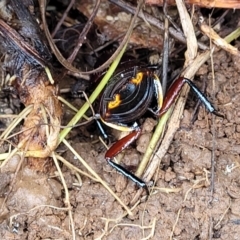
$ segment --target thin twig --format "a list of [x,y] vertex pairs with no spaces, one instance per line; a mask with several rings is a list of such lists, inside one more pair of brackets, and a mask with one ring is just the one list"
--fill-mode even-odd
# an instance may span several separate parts
[[53,39],[55,35],[63,23],[66,18],[68,14],[68,13],[74,4],[75,2],[75,0],[71,0],[71,1],[68,6],[61,18],[53,31],[51,35],[52,37]]
[[[210,203],[212,202],[213,198],[214,189],[215,177],[215,154],[216,146],[215,142],[216,138],[215,119],[215,115],[213,115],[212,118],[212,141],[211,158],[211,184],[210,189],[211,195],[211,199]],[[215,101],[215,76],[214,67],[213,52],[210,56],[211,61],[212,77],[212,97],[214,103]],[[210,48],[213,48],[212,40],[210,38]],[[210,17],[209,18],[210,20]]]
[[85,79],[89,79],[86,75],[92,74],[98,72],[99,72],[107,68],[115,59],[119,54],[127,42],[131,33],[136,19],[143,4],[143,0],[139,0],[139,2],[136,10],[130,25],[126,34],[124,38],[117,49],[111,57],[102,65],[96,69],[92,70],[93,71],[82,72],[77,69],[70,64],[62,55],[54,43],[48,29],[46,20],[45,16],[46,6],[46,0],[39,0],[39,3],[41,11],[41,15],[43,23],[43,27],[50,46],[52,50],[55,54],[59,62],[70,71],[71,71],[80,75],[79,76]]
[[77,158],[83,165],[97,180],[98,181],[106,188],[109,192],[119,203],[127,212],[130,215],[132,215],[132,213],[131,211],[122,201],[111,189],[101,178],[96,172],[92,170],[92,169],[81,157],[71,146],[64,138],[63,141],[63,142],[69,149]]
[[86,36],[90,29],[92,25],[94,19],[96,15],[100,5],[101,0],[97,0],[96,4],[94,8],[90,17],[85,25],[85,26],[78,38],[77,44],[76,45],[72,53],[67,60],[71,63],[73,62],[83,43],[86,38]]
[[163,96],[165,96],[167,87],[167,81],[168,71],[169,53],[169,21],[167,17],[167,10],[166,1],[164,1],[164,8],[163,6],[165,16],[164,29],[164,42],[162,56],[162,64],[161,69],[162,67],[162,73],[161,80],[162,86]]
[[45,15],[46,7],[46,0],[39,0],[39,4],[40,8],[41,16],[43,24],[43,28],[47,39],[52,51],[53,51],[56,57],[61,64],[68,70],[78,74],[79,76],[80,77],[84,79],[89,80],[89,76],[87,76],[83,75],[81,71],[80,71],[76,68],[64,58],[54,43],[48,28],[46,19]]
[[71,206],[69,193],[68,188],[66,184],[66,182],[64,178],[61,170],[56,156],[54,152],[52,153],[52,157],[54,161],[55,165],[57,169],[63,186],[65,191],[65,197],[64,202],[68,209],[68,214],[71,226],[72,234],[72,236],[73,240],[77,239],[76,238],[75,231],[75,226],[73,218]]
[[[146,20],[152,25],[163,31],[164,31],[164,24],[158,19],[145,12],[141,11],[139,14],[139,19],[140,17],[143,21],[144,19]],[[136,11],[136,8],[133,6],[127,3],[120,0],[110,0],[108,1],[120,7],[126,11],[132,14]],[[186,44],[186,39],[183,33],[176,30],[172,27],[170,27],[169,30],[170,35],[176,39],[180,42]],[[199,49],[206,50],[209,48],[207,46],[200,42],[198,42]]]

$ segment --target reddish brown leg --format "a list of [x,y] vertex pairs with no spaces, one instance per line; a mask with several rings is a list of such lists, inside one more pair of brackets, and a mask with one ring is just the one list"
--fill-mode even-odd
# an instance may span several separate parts
[[114,143],[108,150],[105,155],[106,160],[107,159],[111,159],[115,157],[115,156],[126,148],[133,142],[138,138],[141,132],[141,130],[142,129],[138,128],[137,129],[121,139]]
[[157,115],[160,117],[168,110],[175,101],[179,94],[184,84],[187,83],[194,92],[205,106],[208,110],[210,112],[218,116],[223,117],[222,115],[218,113],[210,102],[207,98],[197,87],[192,81],[186,78],[182,77],[180,77],[172,84],[167,92],[161,109]]
[[149,196],[149,191],[145,182],[120,165],[116,163],[111,160],[113,158],[127,147],[135,140],[138,138],[141,132],[141,130],[142,129],[138,128],[136,130],[132,132],[128,135],[124,137],[112,145],[105,155],[105,158],[109,164],[119,172],[134,182],[140,187],[145,188],[146,191]]

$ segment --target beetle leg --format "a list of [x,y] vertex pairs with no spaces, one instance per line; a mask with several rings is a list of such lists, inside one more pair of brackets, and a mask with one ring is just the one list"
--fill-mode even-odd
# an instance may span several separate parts
[[135,140],[138,138],[141,132],[141,130],[140,128],[136,128],[135,130],[112,145],[108,150],[105,155],[105,159],[107,160],[108,164],[112,166],[115,169],[126,177],[131,180],[135,183],[140,187],[145,188],[147,195],[149,195],[149,191],[145,182],[126,169],[120,165],[116,163],[111,160],[113,158],[127,147]]
[[184,84],[187,83],[194,92],[199,98],[208,110],[210,112],[218,116],[223,117],[221,114],[219,114],[207,98],[197,87],[191,80],[183,77],[180,77],[172,84],[167,92],[161,109],[158,113],[157,115],[160,117],[169,109],[174,102],[178,96]]
[[212,113],[217,116],[224,118],[225,117],[221,114],[217,112],[217,111],[211,103],[207,98],[197,87],[192,81],[186,78],[184,78],[185,82],[188,83],[188,84],[190,87],[198,97],[202,103],[203,103],[210,113]]
[[102,125],[98,119],[95,119],[95,120],[100,131],[105,140],[109,138],[108,137],[103,127],[102,126]]
[[109,148],[105,155],[106,160],[107,159],[111,159],[113,158],[119,153],[127,147],[135,140],[138,138],[141,132],[140,128],[137,128],[137,129],[133,131],[129,134],[116,142]]

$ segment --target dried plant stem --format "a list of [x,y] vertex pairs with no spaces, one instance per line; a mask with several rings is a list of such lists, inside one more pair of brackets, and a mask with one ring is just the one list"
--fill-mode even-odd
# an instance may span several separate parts
[[62,183],[64,188],[65,193],[65,197],[64,202],[68,209],[68,214],[70,222],[70,224],[72,232],[72,236],[73,240],[77,239],[76,238],[75,234],[75,230],[72,212],[70,200],[68,188],[67,186],[61,170],[60,166],[59,166],[57,158],[54,152],[52,153],[52,157],[54,161],[55,165],[57,169]]
[[65,59],[60,52],[53,41],[53,40],[49,31],[48,28],[45,15],[46,7],[46,0],[39,0],[39,2],[43,24],[44,31],[47,38],[50,46],[55,55],[60,63],[67,69],[72,72],[76,73],[83,78],[88,79],[89,79],[87,75],[102,71],[103,70],[107,68],[119,55],[122,50],[127,44],[128,42],[134,26],[135,21],[141,8],[143,4],[143,0],[139,0],[139,2],[136,10],[134,15],[127,32],[125,36],[117,49],[111,57],[102,65],[96,69],[92,70],[93,71],[82,72],[72,66],[72,64]]
[[131,211],[122,201],[111,189],[100,177],[97,173],[93,170],[92,169],[81,157],[71,146],[64,138],[63,141],[63,142],[69,149],[78,159],[89,172],[94,176],[96,180],[102,184],[113,196],[122,206],[127,212],[130,215],[132,215],[132,213]]
[[90,17],[85,25],[85,26],[78,38],[77,44],[76,45],[72,53],[68,59],[67,60],[71,63],[72,63],[80,49],[86,37],[86,36],[90,29],[92,25],[94,19],[96,15],[100,5],[101,0],[97,0],[97,1]]
[[67,8],[61,18],[53,31],[51,35],[52,37],[53,38],[61,26],[67,16],[68,13],[74,4],[75,2],[75,0],[71,0],[70,3],[69,3]]

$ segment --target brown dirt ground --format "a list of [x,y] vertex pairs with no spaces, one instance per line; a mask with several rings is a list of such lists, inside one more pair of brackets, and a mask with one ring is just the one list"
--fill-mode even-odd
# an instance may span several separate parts
[[[240,161],[239,157],[240,149],[240,128],[239,107],[240,87],[239,83],[240,71],[237,59],[227,54],[223,50],[214,54],[215,83],[216,99],[214,105],[225,115],[224,119],[208,114],[202,106],[197,119],[192,126],[190,122],[193,111],[191,107],[184,111],[181,127],[176,134],[167,154],[161,163],[157,179],[156,186],[148,200],[141,203],[133,209],[133,216],[126,216],[123,209],[102,185],[83,176],[80,182],[75,174],[63,165],[62,170],[69,190],[76,235],[76,239],[148,239],[149,234],[154,230],[154,236],[150,239],[170,239],[170,235],[175,239],[239,239],[240,233]],[[56,172],[49,174],[34,173],[27,166],[23,166],[18,175],[12,190],[6,202],[1,211],[0,220],[0,239],[71,239],[71,232],[69,228],[69,218],[66,210],[62,209],[64,205],[64,198],[63,188]],[[72,145],[90,165],[108,184],[127,205],[131,201],[137,190],[135,186],[113,170],[104,161],[104,151],[100,143],[87,142],[83,137],[79,138],[76,132]],[[0,176],[0,203],[2,203],[14,174],[18,159],[14,158],[2,169]],[[137,165],[141,157],[135,148],[129,148],[125,153],[123,161],[128,165]],[[212,75],[209,61],[199,70],[199,74],[205,75],[209,81],[207,90],[208,96],[212,91],[211,82]],[[210,174],[212,150],[215,146],[215,175],[212,183]],[[64,157],[81,168],[81,164],[77,163],[72,154],[66,151]],[[181,189],[172,193],[166,193],[163,188]],[[211,183],[214,184],[214,191],[211,195]]]
[[[240,120],[239,116],[240,108],[240,84],[238,80],[240,77],[239,58],[234,57],[221,50],[213,55],[215,73],[214,90],[212,86],[212,71],[210,61],[203,65],[197,74],[208,79],[207,95],[212,96],[213,91],[217,93],[213,104],[225,115],[224,119],[208,114],[202,106],[196,121],[191,124],[193,110],[191,106],[191,96],[182,119],[181,127],[177,132],[167,154],[162,160],[156,176],[157,180],[148,200],[140,203],[132,210],[133,216],[127,216],[122,207],[102,185],[86,177],[80,176],[63,165],[61,167],[69,192],[75,229],[76,239],[81,240],[86,239],[127,240],[154,239],[200,240],[209,239],[240,239]],[[57,171],[53,171],[45,173],[37,173],[28,168],[27,163],[24,162],[15,180],[14,175],[19,158],[14,156],[0,172],[0,239],[72,239],[72,235],[69,225],[69,216],[64,203],[64,190]],[[138,190],[135,185],[119,174],[106,164],[104,157],[105,150],[101,143],[95,141],[96,137],[92,137],[88,132],[83,130],[80,134],[76,128],[71,134],[71,144],[81,156],[101,177],[122,200],[125,204],[129,204]],[[133,146],[125,151],[122,161],[129,166],[137,166],[142,156]],[[69,151],[62,147],[61,151],[64,158],[83,170],[81,165]],[[211,174],[211,164],[213,153],[215,153],[214,160],[214,179]],[[3,202],[13,181],[14,185],[8,196],[6,203]],[[172,189],[172,193],[167,193],[165,189]]]

